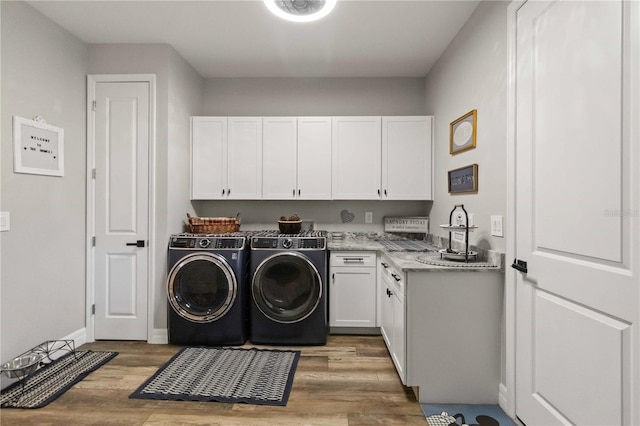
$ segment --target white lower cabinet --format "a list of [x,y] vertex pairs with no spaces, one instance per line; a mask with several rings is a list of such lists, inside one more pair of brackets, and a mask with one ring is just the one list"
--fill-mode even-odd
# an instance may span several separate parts
[[378,295],[381,299],[380,304],[381,308],[380,325],[380,330],[402,383],[406,385],[406,332],[405,299],[404,289],[405,285],[405,278],[403,273],[395,269],[387,257],[381,256],[379,264],[381,281],[380,289],[383,291]]
[[332,252],[330,258],[329,318],[331,327],[370,328],[376,327],[376,252]]

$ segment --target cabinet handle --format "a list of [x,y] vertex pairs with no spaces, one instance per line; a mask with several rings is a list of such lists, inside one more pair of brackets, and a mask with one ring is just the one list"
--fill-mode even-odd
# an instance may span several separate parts
[[364,258],[360,257],[354,257],[352,258],[343,258],[343,262],[346,263],[364,263]]
[[384,195],[387,196],[387,191],[386,188],[384,191]]
[[387,296],[390,297],[393,295],[393,292],[388,289],[386,290],[387,292]]
[[230,189],[230,187],[227,191],[227,195],[230,196],[230,191],[231,193]]
[[378,196],[382,195],[381,194],[381,192],[379,188],[377,191]]
[[388,264],[387,264],[383,262],[381,262],[381,265],[386,269],[388,268]]
[[225,193],[225,189],[222,190],[222,194],[224,197]]
[[301,190],[299,188],[298,192],[298,196],[302,195],[301,194]]
[[293,189],[292,192],[292,196],[295,197],[295,189]]
[[401,278],[394,273],[391,274],[393,278],[397,281],[401,281]]
[[332,275],[332,279],[335,283],[335,273],[333,273]]

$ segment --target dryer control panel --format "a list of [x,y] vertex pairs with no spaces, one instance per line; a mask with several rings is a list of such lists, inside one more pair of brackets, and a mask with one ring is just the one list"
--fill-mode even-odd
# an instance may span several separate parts
[[254,237],[251,241],[251,248],[254,249],[277,250],[326,250],[326,237]]

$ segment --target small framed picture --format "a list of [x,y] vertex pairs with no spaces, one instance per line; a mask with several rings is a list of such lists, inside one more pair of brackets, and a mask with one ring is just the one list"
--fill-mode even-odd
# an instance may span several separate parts
[[477,110],[475,109],[450,123],[450,154],[453,155],[472,149],[476,148],[476,134]]
[[64,132],[62,128],[55,127],[42,122],[13,116],[14,158],[14,172],[32,174],[56,176],[64,177]]
[[473,164],[465,167],[452,170],[448,172],[448,192],[451,194],[474,193],[478,192],[478,164]]

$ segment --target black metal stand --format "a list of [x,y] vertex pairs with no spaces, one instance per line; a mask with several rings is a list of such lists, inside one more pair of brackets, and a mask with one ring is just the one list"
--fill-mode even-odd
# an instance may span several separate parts
[[[465,209],[463,203],[458,205],[454,205],[454,207],[450,213],[449,225],[453,226],[452,220],[454,212],[458,209],[460,209],[464,212],[465,218],[465,225],[464,229],[465,237],[465,262],[468,262],[469,250],[469,219],[467,211]],[[452,232],[453,231],[449,230],[449,240],[447,252],[452,252],[451,246],[452,236]],[[461,231],[463,229],[461,226]]]
[[18,378],[21,382],[21,392],[12,402],[14,403],[20,400],[24,394],[25,384],[29,377],[41,368],[48,365],[57,359],[65,355],[65,353],[72,353],[76,360],[78,356],[75,347],[75,342],[72,340],[51,340],[44,342],[17,356],[16,359],[36,354],[42,356],[35,369],[28,369],[24,368],[18,369],[1,369],[0,374],[4,373],[11,378]]

